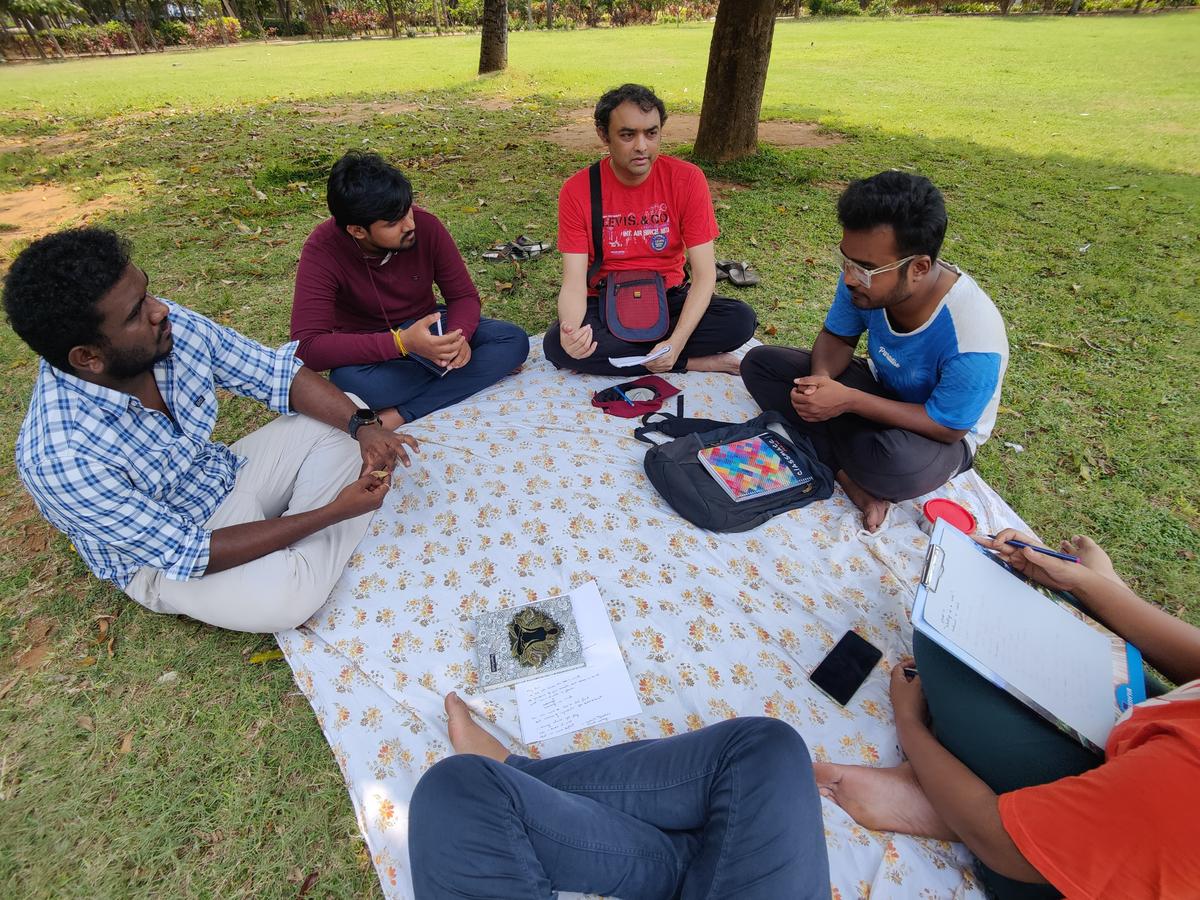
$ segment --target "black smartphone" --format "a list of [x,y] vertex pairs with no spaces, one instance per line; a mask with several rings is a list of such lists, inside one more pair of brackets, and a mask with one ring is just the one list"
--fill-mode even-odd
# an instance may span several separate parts
[[848,630],[809,676],[813,684],[842,706],[847,704],[882,657],[882,652],[855,632]]

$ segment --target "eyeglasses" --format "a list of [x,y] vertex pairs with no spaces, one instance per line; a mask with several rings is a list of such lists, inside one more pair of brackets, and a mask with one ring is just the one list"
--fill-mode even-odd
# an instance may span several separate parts
[[868,269],[845,256],[840,247],[835,247],[834,252],[834,260],[840,267],[843,273],[851,277],[864,289],[870,289],[872,276],[895,270],[923,254],[913,254],[892,263],[872,269]]

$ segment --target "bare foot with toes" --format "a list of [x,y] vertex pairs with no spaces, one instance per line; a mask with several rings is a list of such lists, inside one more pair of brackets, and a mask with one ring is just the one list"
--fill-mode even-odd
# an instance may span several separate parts
[[444,706],[449,719],[449,739],[456,753],[480,755],[504,762],[510,754],[501,743],[489,734],[473,720],[469,707],[454,691],[446,694]]
[[814,774],[820,794],[832,800],[859,824],[874,831],[887,831],[952,841],[960,840],[934,810],[920,786],[910,764],[906,762],[897,767],[881,768],[819,762],[814,762]]
[[856,483],[845,471],[841,470],[837,474],[836,478],[854,504],[862,513],[863,528],[872,533],[878,531],[884,521],[891,506],[890,502],[876,497],[868,492]]

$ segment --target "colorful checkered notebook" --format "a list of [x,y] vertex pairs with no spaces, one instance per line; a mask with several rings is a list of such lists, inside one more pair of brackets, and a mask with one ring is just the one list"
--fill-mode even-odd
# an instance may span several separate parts
[[737,503],[812,483],[812,476],[803,471],[780,440],[767,432],[749,438],[704,448],[697,453],[700,461],[731,498]]

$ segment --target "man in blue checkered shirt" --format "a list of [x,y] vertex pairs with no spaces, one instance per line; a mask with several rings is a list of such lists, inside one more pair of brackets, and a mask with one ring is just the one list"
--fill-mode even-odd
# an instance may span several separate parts
[[[129,244],[110,230],[87,228],[62,232],[35,242],[18,256],[4,282],[4,303],[12,327],[42,359],[31,402],[16,445],[18,473],[45,517],[68,536],[91,570],[152,611],[187,615],[223,628],[255,632],[297,627],[322,605],[388,491],[395,461],[410,465],[406,447],[418,446],[410,436],[385,431],[375,416],[296,359],[294,342],[272,350],[200,315],[148,293],[148,276],[131,261]],[[218,409],[216,388],[263,401],[281,417],[228,447],[210,440]]]

